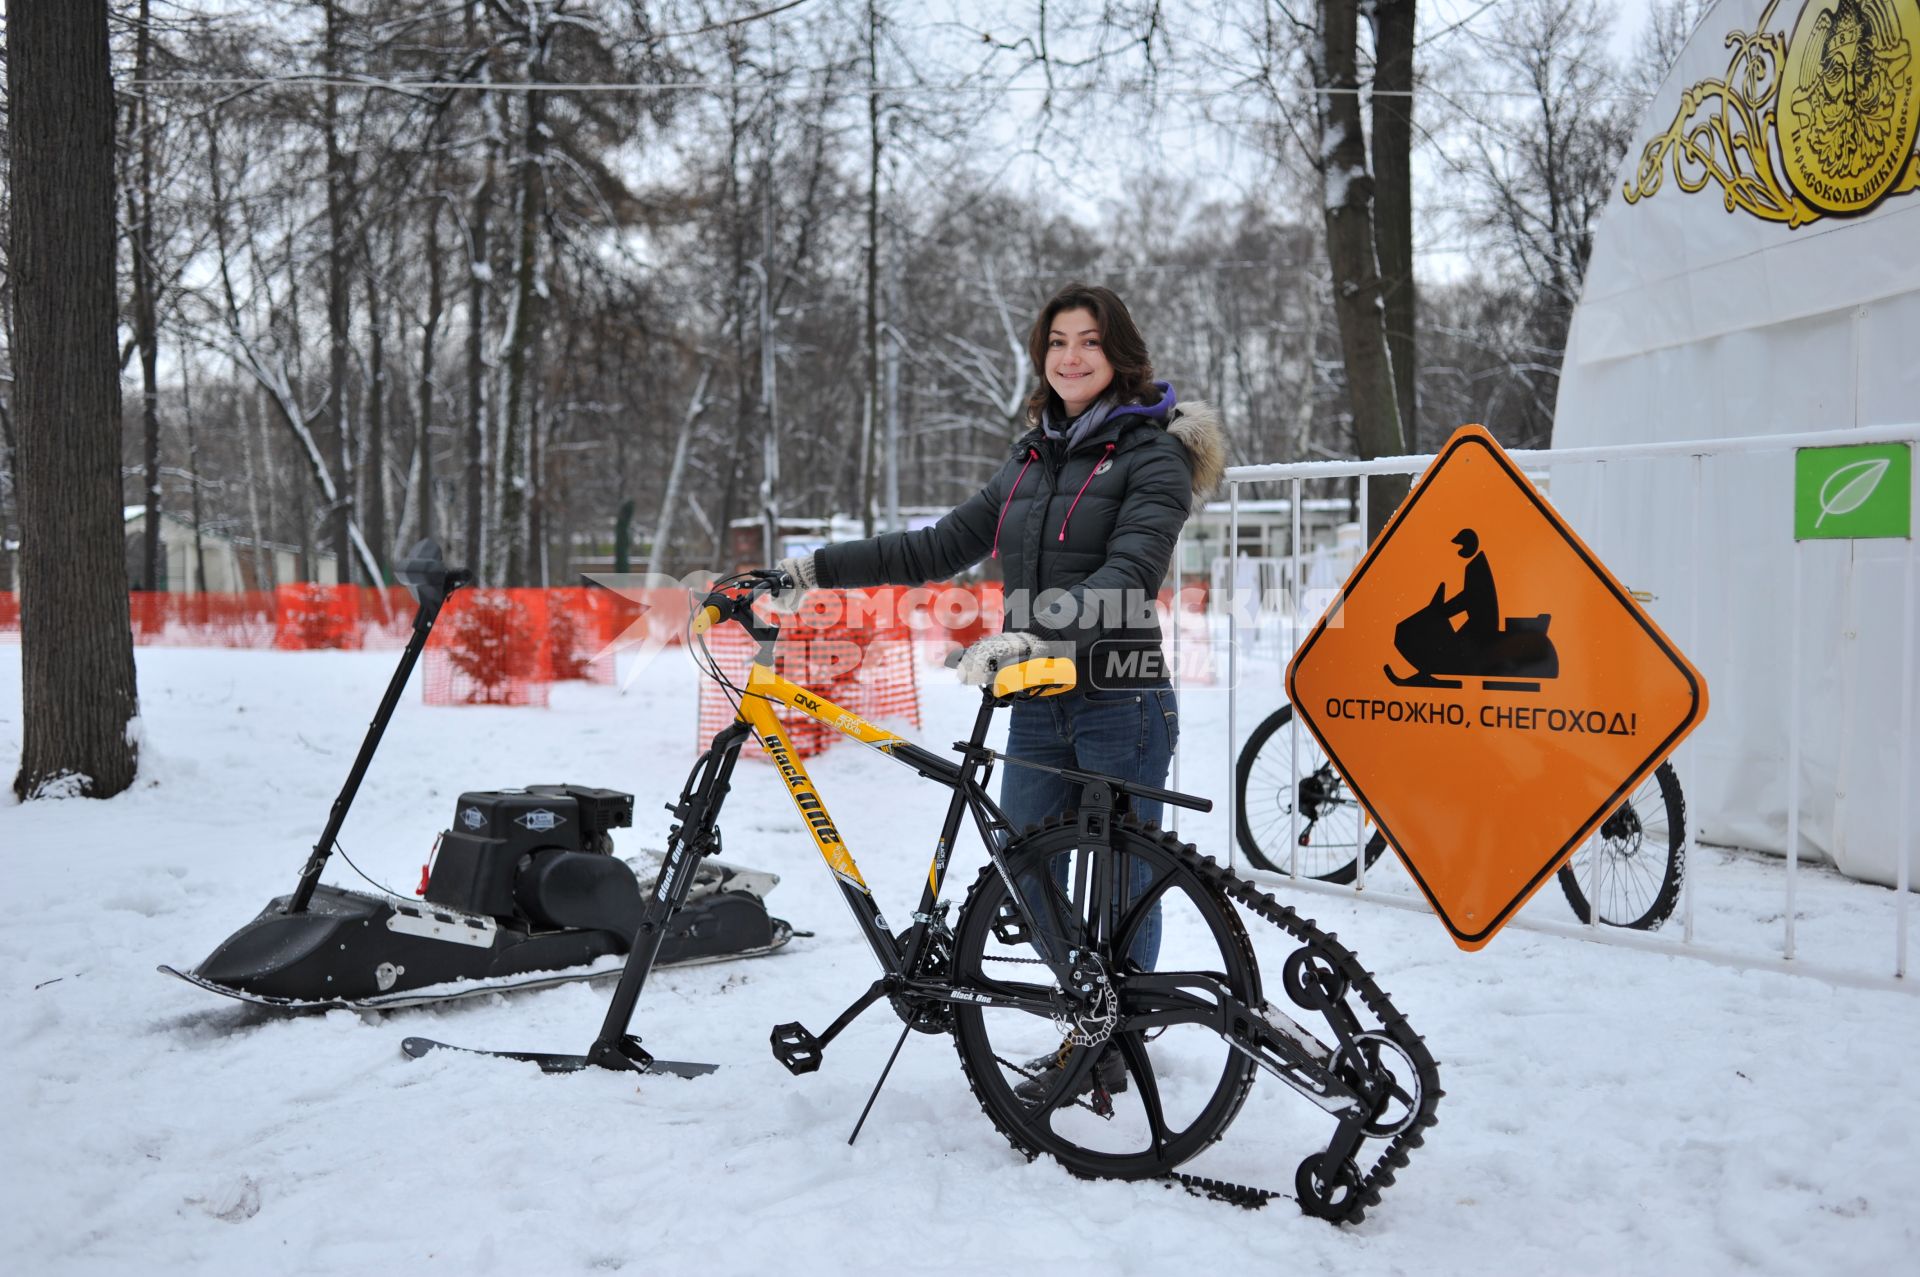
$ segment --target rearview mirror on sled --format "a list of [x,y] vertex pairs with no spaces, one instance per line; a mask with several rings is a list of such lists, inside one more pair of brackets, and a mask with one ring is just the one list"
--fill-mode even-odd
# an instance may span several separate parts
[[395,565],[395,578],[410,590],[419,605],[439,605],[450,592],[473,580],[470,569],[447,568],[439,544],[429,537],[417,543],[403,560]]

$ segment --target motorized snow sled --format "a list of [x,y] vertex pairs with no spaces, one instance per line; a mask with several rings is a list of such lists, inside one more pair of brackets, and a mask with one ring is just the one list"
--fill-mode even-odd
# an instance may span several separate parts
[[[396,571],[418,602],[410,639],[320,836],[292,893],[276,898],[189,972],[162,965],[159,970],[226,996],[288,1008],[406,1006],[517,988],[539,987],[618,971],[643,914],[643,893],[634,867],[614,853],[611,830],[632,826],[633,797],[626,793],[568,783],[464,793],[456,804],[453,826],[440,834],[418,901],[324,885],[318,880],[400,695],[448,595],[471,579],[468,571],[445,567],[437,544],[423,540]],[[770,916],[762,899],[778,878],[711,860],[668,926],[660,961],[690,963],[772,952],[792,937],[790,924]]]
[[1390,665],[1384,667],[1387,678],[1397,686],[1460,689],[1462,676],[1482,679],[1484,689],[1499,691],[1539,691],[1541,681],[1558,677],[1558,654],[1548,634],[1552,616],[1506,617],[1498,632],[1482,637],[1469,628],[1456,631],[1451,621],[1445,583],[1438,585],[1430,602],[1398,623],[1394,637],[1396,651],[1416,668],[1412,675],[1397,674]]

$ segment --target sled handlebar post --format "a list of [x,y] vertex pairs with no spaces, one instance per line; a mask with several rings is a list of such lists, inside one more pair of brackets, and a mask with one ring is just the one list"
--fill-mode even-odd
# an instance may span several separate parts
[[471,582],[473,573],[466,569],[445,569],[437,544],[423,540],[402,564],[399,576],[414,592],[419,605],[407,646],[381,700],[345,782],[331,808],[328,820],[306,863],[286,909],[289,914],[306,911],[338,835],[393,712],[444,603],[453,591]]

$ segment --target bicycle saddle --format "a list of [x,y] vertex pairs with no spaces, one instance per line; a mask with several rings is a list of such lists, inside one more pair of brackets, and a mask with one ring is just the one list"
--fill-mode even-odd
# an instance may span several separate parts
[[994,677],[992,693],[996,700],[1021,699],[1056,695],[1073,689],[1078,679],[1074,661],[1070,657],[1038,656],[999,670]]

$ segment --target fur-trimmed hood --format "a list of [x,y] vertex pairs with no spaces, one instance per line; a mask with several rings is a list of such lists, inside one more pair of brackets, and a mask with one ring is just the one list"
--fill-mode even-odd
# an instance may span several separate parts
[[[1180,402],[1171,383],[1154,381],[1160,396],[1156,401],[1124,404],[1113,409],[1103,424],[1076,447],[1094,446],[1119,436],[1131,423],[1129,417],[1159,424],[1186,449],[1191,469],[1195,511],[1215,494],[1227,465],[1227,448],[1224,428],[1216,407],[1204,401]],[[1041,426],[1033,426],[1016,441],[1010,454],[1017,458],[1047,434]]]
[[1197,513],[1199,504],[1211,498],[1223,477],[1227,459],[1227,447],[1225,433],[1217,410],[1206,401],[1192,401],[1178,406],[1167,422],[1167,431],[1186,448],[1192,463],[1192,484]]

